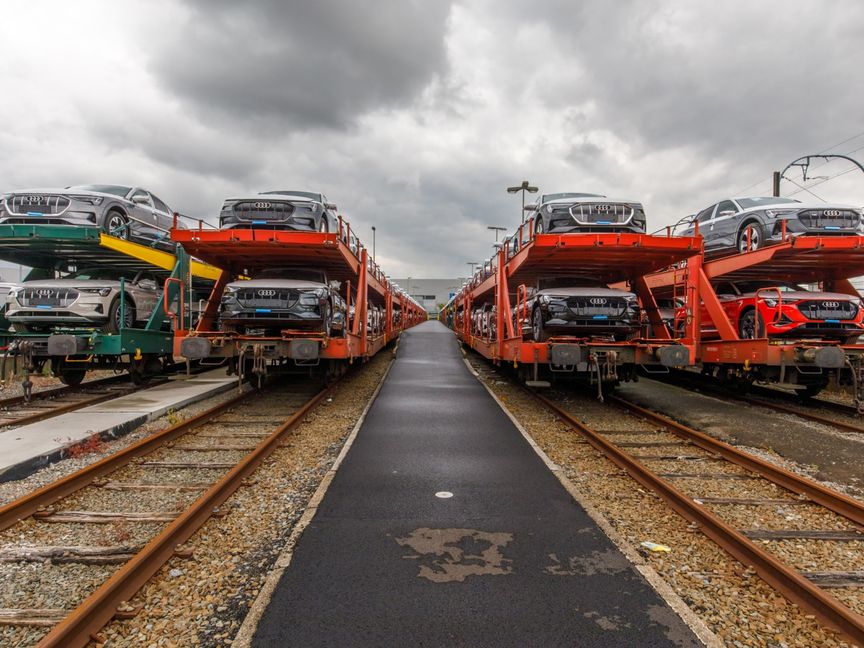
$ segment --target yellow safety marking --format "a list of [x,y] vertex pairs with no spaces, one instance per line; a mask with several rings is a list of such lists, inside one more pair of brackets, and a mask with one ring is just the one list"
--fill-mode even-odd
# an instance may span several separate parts
[[[136,243],[108,235],[100,232],[100,245],[107,248],[127,255],[168,271],[172,271],[176,264],[176,256],[170,253],[152,248]],[[219,279],[222,271],[218,268],[192,259],[190,267],[193,276],[215,281]]]

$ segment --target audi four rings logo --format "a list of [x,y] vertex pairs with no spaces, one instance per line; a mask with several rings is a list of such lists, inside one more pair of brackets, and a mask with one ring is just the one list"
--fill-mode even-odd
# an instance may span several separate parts
[[36,292],[38,296],[46,297],[51,295],[53,291],[50,289],[44,288],[42,289],[38,289]]
[[595,297],[589,299],[589,302],[594,305],[604,305],[608,302],[606,298]]
[[253,206],[257,209],[268,209],[273,205],[269,202],[255,202]]
[[824,216],[831,217],[837,217],[841,215],[841,211],[839,210],[829,209],[831,210],[824,210],[823,212]]
[[839,308],[840,304],[839,302],[835,301],[826,301],[824,302],[823,303],[823,308],[830,309],[834,309]]
[[608,204],[599,204],[595,206],[595,210],[598,212],[609,212],[614,210],[614,205]]
[[257,291],[257,294],[262,297],[271,297],[275,296],[277,291],[274,289],[263,289]]

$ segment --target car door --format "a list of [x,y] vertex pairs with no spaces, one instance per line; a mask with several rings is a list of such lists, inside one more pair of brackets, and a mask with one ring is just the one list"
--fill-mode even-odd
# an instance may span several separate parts
[[713,225],[714,233],[720,245],[727,247],[734,247],[736,243],[736,239],[739,219],[739,211],[735,203],[730,200],[723,200],[717,206],[713,219]]
[[705,249],[711,249],[719,245],[716,239],[714,229],[714,223],[713,221],[716,204],[703,210],[696,215],[695,220],[699,225],[699,232],[703,238]]
[[130,227],[133,234],[137,238],[149,241],[153,240],[157,231],[156,226],[157,217],[155,212],[155,208],[152,197],[146,190],[140,189],[135,189],[128,198],[133,201],[134,205],[131,212],[132,220]]
[[173,226],[173,213],[169,207],[158,197],[151,193],[154,205],[154,211],[156,218],[156,224],[160,238],[164,241],[170,241],[170,231]]
[[152,313],[160,297],[160,284],[157,278],[149,272],[140,272],[135,280],[135,285],[136,289],[135,294],[136,306],[139,319],[148,319]]

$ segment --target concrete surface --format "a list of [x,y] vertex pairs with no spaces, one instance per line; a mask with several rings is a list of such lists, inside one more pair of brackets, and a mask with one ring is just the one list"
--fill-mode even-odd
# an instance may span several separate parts
[[622,396],[633,402],[666,415],[682,423],[730,443],[772,450],[787,459],[805,465],[817,466],[818,471],[815,475],[818,479],[849,484],[858,487],[864,486],[864,436],[854,441],[851,434],[841,435],[826,430],[824,426],[795,416],[737,402],[732,403],[712,396],[653,380],[641,378],[639,382],[621,385],[618,390]]
[[96,434],[104,438],[121,436],[143,424],[167,413],[231,388],[237,384],[236,378],[226,376],[224,367],[196,375],[188,379],[184,376],[174,376],[167,383],[42,421],[0,432],[0,481],[19,479],[60,458],[63,450]]
[[438,322],[429,321],[403,334],[398,357],[316,514],[295,547],[292,560],[278,584],[253,638],[254,646],[699,646],[694,635],[570,496],[502,410],[463,364],[454,336]]

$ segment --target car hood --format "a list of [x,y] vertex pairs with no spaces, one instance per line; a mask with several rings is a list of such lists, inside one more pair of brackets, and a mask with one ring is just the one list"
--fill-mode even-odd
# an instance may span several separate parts
[[[858,299],[847,294],[816,291],[790,291],[782,293],[783,300],[821,300],[844,301],[850,301]],[[760,293],[760,297],[765,298],[776,297],[776,293],[767,289],[763,289]],[[749,298],[753,298],[756,294],[754,291],[749,293],[745,293],[740,297]]]
[[19,190],[8,192],[3,196],[21,195],[46,194],[51,195],[74,196],[91,196],[117,200],[121,200],[125,202],[131,202],[124,198],[115,194],[70,188],[39,188]]
[[[119,280],[90,280],[69,278],[69,279],[37,280],[24,282],[21,286],[23,288],[73,288],[77,287],[94,288],[101,288],[105,287],[114,288],[119,288],[120,283]],[[126,285],[130,285],[129,281]]]
[[540,290],[535,294],[540,295],[545,295],[551,297],[569,297],[580,296],[597,297],[595,296],[636,298],[634,293],[621,290],[601,287],[566,287],[564,288],[553,288]]
[[255,288],[290,288],[302,290],[315,289],[328,289],[327,285],[323,283],[305,280],[283,279],[254,279],[250,280],[229,283],[227,287],[232,289]]
[[264,195],[256,194],[254,195],[249,195],[226,198],[226,201],[247,201],[266,202],[274,200],[278,200],[294,202],[314,203],[318,202],[305,197],[287,194],[272,194]]
[[763,204],[745,209],[742,213],[749,213],[771,209],[779,211],[791,211],[796,212],[810,210],[823,210],[828,209],[851,210],[861,212],[860,208],[851,205],[839,203],[803,203],[791,203]]
[[567,198],[550,200],[542,205],[579,204],[618,204],[641,205],[641,202],[617,198],[599,197],[587,197],[583,198]]

